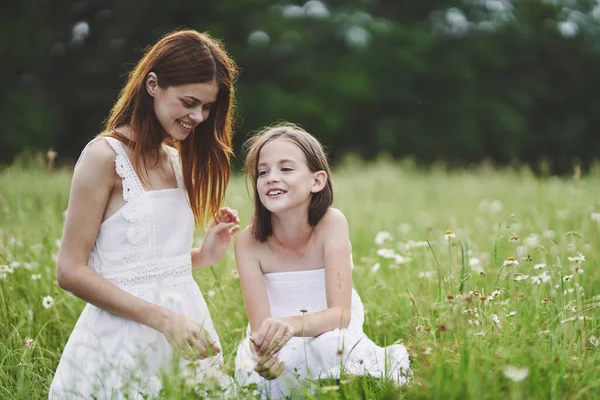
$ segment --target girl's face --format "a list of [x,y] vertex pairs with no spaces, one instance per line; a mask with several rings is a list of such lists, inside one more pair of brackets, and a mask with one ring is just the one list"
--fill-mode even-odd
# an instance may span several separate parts
[[319,177],[323,172],[312,173],[307,166],[305,156],[301,150],[296,144],[289,140],[278,138],[264,145],[260,152],[257,170],[257,190],[259,198],[264,207],[272,213],[276,213],[302,207],[308,208],[312,194],[322,189]]
[[179,141],[186,139],[189,134],[193,131],[195,127],[207,119],[211,108],[216,101],[219,89],[217,84],[214,80],[207,83],[198,83],[175,86],[170,86],[166,88],[162,88],[157,84],[155,73],[150,73],[147,82],[147,88],[148,92],[154,99],[154,108],[157,118],[165,131],[167,136]]

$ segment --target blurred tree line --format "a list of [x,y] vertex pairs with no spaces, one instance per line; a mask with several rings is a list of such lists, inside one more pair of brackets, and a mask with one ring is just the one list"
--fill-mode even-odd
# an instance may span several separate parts
[[422,165],[443,161],[453,166],[490,160],[498,164],[525,163],[538,170],[541,162],[547,162],[552,173],[567,173],[575,162],[588,166],[600,153],[600,0],[429,0],[319,0],[301,1],[225,0],[206,2],[187,0],[22,0],[3,4],[0,15],[0,119],[3,123],[0,138],[0,163],[9,163],[25,149],[56,149],[61,160],[74,160],[90,137],[98,133],[130,69],[141,56],[143,48],[174,28],[190,27],[222,39],[242,70],[238,84],[238,126],[235,143],[237,155],[248,132],[278,120],[288,120],[302,125],[328,145],[334,161],[348,152],[370,159],[383,152],[397,158],[412,157]]

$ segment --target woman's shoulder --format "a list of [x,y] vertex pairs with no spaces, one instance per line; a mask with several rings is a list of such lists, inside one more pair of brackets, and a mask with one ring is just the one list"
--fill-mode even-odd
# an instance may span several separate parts
[[253,232],[251,224],[239,232],[236,237],[235,243],[235,247],[238,248],[242,247],[246,250],[258,248],[261,244],[256,238]]
[[105,165],[114,164],[116,154],[115,151],[104,136],[98,136],[87,143],[83,150],[77,163],[92,164],[100,167]]

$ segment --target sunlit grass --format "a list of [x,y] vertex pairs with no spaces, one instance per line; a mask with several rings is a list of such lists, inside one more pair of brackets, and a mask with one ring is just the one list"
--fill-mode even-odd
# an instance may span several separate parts
[[[364,331],[381,346],[401,340],[410,352],[415,384],[399,390],[371,379],[349,379],[338,382],[321,382],[312,396],[323,398],[521,398],[595,398],[600,391],[600,332],[598,328],[600,289],[598,254],[600,198],[599,173],[577,179],[537,179],[525,170],[496,171],[486,168],[450,173],[440,168],[421,173],[410,166],[383,162],[372,165],[348,163],[334,171],[335,206],[344,212],[349,222],[354,255],[354,282],[366,308]],[[0,296],[0,398],[45,398],[63,347],[85,303],[57,287],[55,280],[55,262],[70,185],[70,170],[58,170],[51,174],[41,168],[26,169],[14,167],[0,172]],[[232,251],[215,267],[194,273],[207,301],[222,343],[227,366],[232,370],[236,347],[243,337],[247,323]],[[243,179],[237,175],[231,183],[226,204],[237,209],[245,226],[251,208]],[[193,397],[193,388],[178,387],[175,382],[164,391],[167,398]],[[198,229],[195,244],[201,243],[202,232]]]

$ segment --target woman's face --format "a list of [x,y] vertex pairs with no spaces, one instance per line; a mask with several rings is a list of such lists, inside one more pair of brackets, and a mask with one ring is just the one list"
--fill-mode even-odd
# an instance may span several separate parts
[[155,73],[150,73],[147,80],[147,88],[148,92],[154,99],[154,108],[156,115],[164,130],[167,136],[179,141],[185,140],[189,134],[193,132],[194,128],[208,118],[211,108],[216,101],[219,89],[215,80],[207,83],[198,83],[162,88],[158,85],[157,79]]

